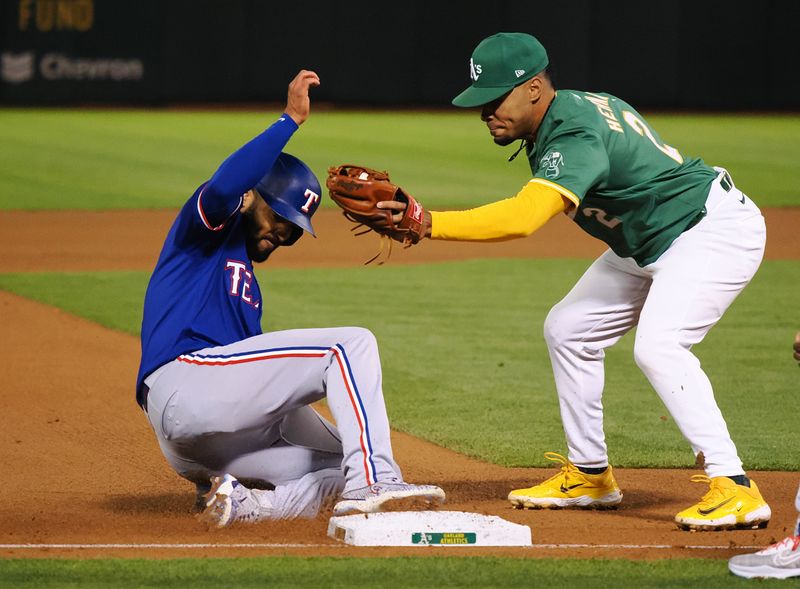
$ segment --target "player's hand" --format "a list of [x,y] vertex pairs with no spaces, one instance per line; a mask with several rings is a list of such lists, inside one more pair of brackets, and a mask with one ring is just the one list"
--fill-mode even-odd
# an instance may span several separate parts
[[309,89],[320,85],[320,81],[318,76],[315,72],[308,70],[301,70],[290,83],[288,89],[287,105],[285,111],[299,126],[308,118],[310,111],[310,106]]
[[[403,218],[407,206],[405,202],[397,201],[381,201],[376,204],[376,208],[396,211],[392,215],[392,220],[397,226]],[[426,209],[424,210],[423,237],[430,237],[432,221],[430,212]]]
[[380,209],[392,210],[396,212],[392,214],[392,220],[395,224],[399,224],[403,217],[404,212],[407,207],[405,202],[395,201],[381,201],[377,203],[376,207]]
[[795,340],[793,346],[794,352],[793,356],[796,361],[800,362],[800,332],[798,332],[795,337]]

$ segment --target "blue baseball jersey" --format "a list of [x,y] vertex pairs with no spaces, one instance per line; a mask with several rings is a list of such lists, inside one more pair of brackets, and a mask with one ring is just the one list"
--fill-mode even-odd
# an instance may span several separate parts
[[136,386],[138,403],[142,403],[142,385],[145,378],[156,369],[183,354],[208,347],[226,345],[261,333],[262,297],[246,248],[245,221],[239,213],[244,193],[254,187],[271,168],[297,127],[289,116],[283,115],[278,121],[226,159],[209,181],[201,185],[181,209],[168,234],[146,292],[141,331],[142,356]]

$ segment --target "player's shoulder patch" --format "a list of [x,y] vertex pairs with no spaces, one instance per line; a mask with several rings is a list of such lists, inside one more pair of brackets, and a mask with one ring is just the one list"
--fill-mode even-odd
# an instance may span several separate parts
[[543,168],[545,177],[549,179],[554,179],[559,177],[562,169],[565,164],[565,159],[563,154],[557,150],[549,150],[540,160],[540,168]]

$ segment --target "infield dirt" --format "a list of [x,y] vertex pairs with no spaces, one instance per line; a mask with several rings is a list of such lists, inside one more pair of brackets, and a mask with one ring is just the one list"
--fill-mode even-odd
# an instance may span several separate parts
[[[99,555],[155,558],[278,554],[354,556],[430,555],[499,555],[521,557],[556,557],[670,558],[678,556],[725,558],[750,546],[762,546],[786,536],[796,516],[793,506],[798,473],[752,472],[773,509],[773,519],[767,530],[708,533],[684,533],[671,524],[674,513],[697,500],[705,489],[688,482],[695,470],[617,469],[616,475],[626,497],[618,511],[526,511],[512,509],[504,498],[510,489],[530,485],[555,473],[551,469],[506,468],[475,460],[396,431],[393,436],[395,454],[408,480],[440,484],[448,493],[447,508],[496,515],[531,526],[535,548],[450,548],[446,550],[346,547],[326,537],[327,518],[232,527],[224,530],[208,530],[192,518],[193,487],[173,473],[162,457],[145,418],[132,396],[139,355],[139,339],[104,328],[63,311],[0,291],[0,354],[3,359],[1,453],[4,474],[0,502],[0,557],[94,557]],[[0,272],[136,269],[151,270],[175,211],[77,212],[11,212],[0,213]],[[591,257],[603,251],[603,245],[584,235],[567,220],[557,219],[532,237],[502,244],[451,244],[427,242],[406,251],[395,247],[390,263],[399,264],[483,257]],[[269,262],[273,267],[356,266],[378,250],[376,237],[353,238],[338,213],[322,210],[314,220],[320,240],[304,239]],[[766,210],[769,240],[766,258],[796,259],[800,250],[800,209]],[[275,544],[272,548],[181,547],[177,544]],[[24,545],[91,544],[94,548],[10,547]],[[129,548],[102,548],[98,544],[139,544]],[[171,544],[176,546],[152,550],[141,544]],[[553,448],[530,448],[533,454]]]

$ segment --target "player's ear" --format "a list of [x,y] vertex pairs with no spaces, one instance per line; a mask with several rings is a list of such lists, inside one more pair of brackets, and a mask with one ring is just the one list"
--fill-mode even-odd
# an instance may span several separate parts
[[542,78],[538,76],[534,76],[528,83],[527,86],[529,99],[532,104],[538,101],[542,94],[543,86],[543,82]]
[[254,204],[256,195],[252,189],[243,194],[242,200],[242,204],[240,208],[240,213],[244,214],[248,212],[253,209]]

